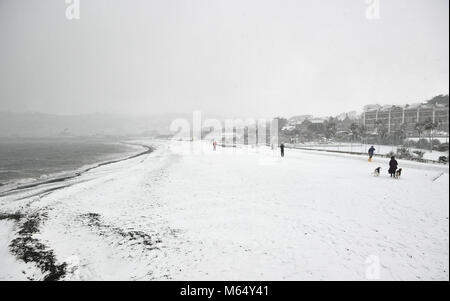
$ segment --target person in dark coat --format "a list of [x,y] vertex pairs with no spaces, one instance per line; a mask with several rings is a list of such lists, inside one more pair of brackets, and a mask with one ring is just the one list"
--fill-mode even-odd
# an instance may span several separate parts
[[368,161],[372,161],[372,157],[373,157],[375,149],[374,146],[371,146],[368,151],[369,157]]
[[285,146],[282,142],[280,145],[281,155],[281,157],[284,157],[284,150]]
[[395,159],[395,158],[396,157],[392,156],[390,161],[389,164],[389,171],[388,171],[391,176],[391,177],[395,177],[395,172],[397,171],[398,163]]

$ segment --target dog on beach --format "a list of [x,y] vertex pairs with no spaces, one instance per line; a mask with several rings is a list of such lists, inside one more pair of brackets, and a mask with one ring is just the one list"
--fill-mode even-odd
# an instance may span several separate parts
[[399,168],[395,173],[395,178],[398,179],[401,177],[402,169],[403,168]]
[[375,169],[373,175],[378,177],[380,175],[381,167],[378,167]]

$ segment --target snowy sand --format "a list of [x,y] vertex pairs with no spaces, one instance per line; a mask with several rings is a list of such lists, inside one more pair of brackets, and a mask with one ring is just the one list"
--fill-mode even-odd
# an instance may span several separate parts
[[[288,149],[285,158],[278,158],[278,152],[265,148],[220,148],[215,153],[209,144],[182,142],[171,143],[150,141],[157,148],[154,152],[122,162],[100,167],[62,183],[54,183],[0,196],[0,276],[0,280],[31,279],[39,280],[51,274],[62,280],[362,280],[378,278],[382,280],[449,280],[449,184],[448,167],[398,160],[405,173],[398,181],[387,176],[387,159],[377,158],[370,164],[365,156],[348,155]],[[31,251],[33,259],[26,264],[10,247],[14,238],[17,244]],[[375,177],[370,173],[378,166],[383,167],[381,177]],[[18,212],[21,217],[15,219],[7,215]],[[46,262],[55,269],[47,270],[43,267]]]

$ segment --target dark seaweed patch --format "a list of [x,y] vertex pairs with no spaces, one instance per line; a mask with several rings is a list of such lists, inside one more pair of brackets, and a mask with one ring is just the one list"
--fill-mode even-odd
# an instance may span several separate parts
[[[20,236],[12,240],[9,246],[10,252],[18,258],[26,263],[34,263],[41,271],[45,275],[43,281],[54,281],[58,280],[65,275],[67,263],[56,264],[56,258],[52,250],[51,250],[37,239],[32,236],[39,232],[39,226],[42,220],[47,215],[34,214],[26,217],[26,221],[21,224],[17,233]],[[23,215],[18,214],[22,219]]]
[[92,228],[93,228],[98,232],[100,236],[104,236],[117,235],[124,238],[128,241],[137,241],[137,243],[141,243],[151,250],[154,249],[158,249],[155,245],[163,242],[158,238],[154,238],[150,235],[142,231],[127,231],[120,228],[112,226],[103,222],[100,215],[96,213],[89,213],[80,215],[81,220],[87,225]]
[[4,213],[0,213],[0,220],[12,220],[18,222],[22,217],[23,219],[24,215],[18,212],[11,214]]

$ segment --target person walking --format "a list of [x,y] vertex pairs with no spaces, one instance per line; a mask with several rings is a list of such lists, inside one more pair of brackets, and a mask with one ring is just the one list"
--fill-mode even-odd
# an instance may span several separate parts
[[217,142],[214,140],[213,143],[213,150],[216,151]]
[[372,158],[374,154],[375,149],[373,145],[369,148],[368,152],[369,156],[369,157],[368,161],[371,162],[372,160]]
[[398,162],[396,161],[394,156],[392,156],[390,161],[389,164],[389,171],[388,171],[391,177],[395,178],[395,174],[397,170],[398,164]]
[[281,157],[284,157],[284,150],[285,146],[282,142],[280,145]]

